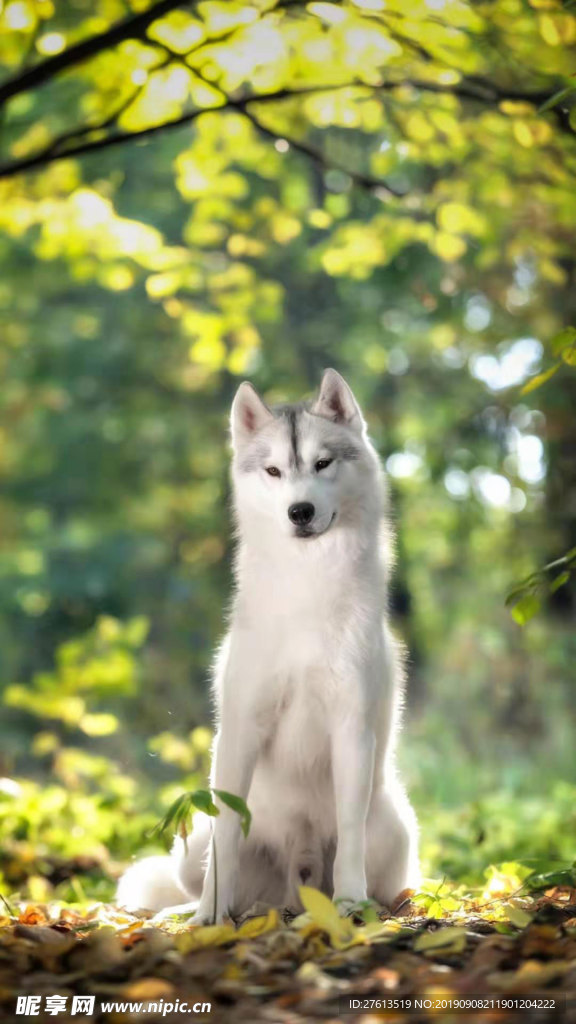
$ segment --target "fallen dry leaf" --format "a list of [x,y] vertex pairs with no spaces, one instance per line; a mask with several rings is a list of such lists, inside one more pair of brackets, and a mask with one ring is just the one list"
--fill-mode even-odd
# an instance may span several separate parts
[[[362,924],[343,917],[326,897],[312,889],[304,893],[306,912],[287,924],[274,908],[245,918],[238,928],[232,923],[214,926],[151,925],[146,915],[130,915],[111,906],[94,905],[81,912],[74,908],[31,904],[0,920],[0,1006],[8,1019],[13,1015],[17,995],[94,994],[97,1000],[114,999],[146,1004],[179,1000],[211,1002],[213,1024],[265,1024],[307,1024],[312,1021],[341,1019],[340,1000],[353,996],[368,1000],[386,997],[461,997],[485,994],[516,996],[535,994],[551,998],[571,992],[576,1000],[576,905],[566,900],[566,890],[551,889],[550,895],[523,899],[516,921],[506,920],[506,911],[491,904],[480,910],[478,901],[462,902],[458,911],[439,920],[427,918],[415,903],[404,904],[401,916]],[[417,1014],[405,1011],[400,1019],[407,1024],[418,1019]],[[123,1010],[108,1018],[119,1022],[131,1019]],[[366,1014],[353,1017],[355,1021],[367,1020]]]

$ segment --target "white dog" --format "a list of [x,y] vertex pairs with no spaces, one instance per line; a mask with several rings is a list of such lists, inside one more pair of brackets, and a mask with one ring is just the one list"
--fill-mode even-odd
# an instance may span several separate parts
[[243,913],[258,901],[299,908],[298,886],[304,883],[320,888],[346,908],[369,897],[389,906],[402,889],[418,883],[417,828],[414,813],[395,775],[394,748],[402,694],[402,659],[388,626],[389,531],[384,521],[385,489],[378,458],[368,438],[362,414],[348,385],[335,370],[326,370],[315,402],[269,408],[249,383],[241,383],[233,403],[231,421],[234,454],[232,474],[239,545],[236,562],[237,584],[230,629],[217,660],[214,687],[218,718],[210,785],[245,798],[254,818],[248,839],[242,836],[238,814],[221,804],[211,843],[208,818],[185,843],[177,838],[171,857],[151,857],[131,866],[119,884],[118,903],[156,910],[187,900],[201,922]]

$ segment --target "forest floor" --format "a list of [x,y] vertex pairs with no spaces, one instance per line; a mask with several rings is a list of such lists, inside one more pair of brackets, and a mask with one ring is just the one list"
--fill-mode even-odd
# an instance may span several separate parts
[[[432,916],[404,893],[391,914],[364,910],[363,919],[340,918],[333,904],[315,890],[305,889],[307,913],[287,922],[273,909],[258,908],[240,924],[201,927],[175,917],[158,926],[143,914],[135,916],[101,903],[79,910],[59,904],[5,906],[0,922],[0,1020],[53,1020],[130,1021],[184,1020],[196,1003],[211,1003],[210,1012],[194,1015],[210,1022],[289,1024],[323,1021],[374,1024],[379,1021],[397,1022],[463,1020],[576,1022],[576,888],[557,886],[535,896],[482,901],[463,900]],[[446,1000],[458,1001],[470,1010],[462,1016],[445,1012]],[[94,1008],[74,1001],[74,996],[95,996]],[[109,1002],[134,1005],[106,1009]]]

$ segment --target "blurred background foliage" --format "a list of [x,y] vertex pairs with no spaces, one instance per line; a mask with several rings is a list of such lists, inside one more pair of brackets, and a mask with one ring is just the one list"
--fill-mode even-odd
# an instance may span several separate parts
[[574,334],[565,331],[576,322],[574,245],[576,142],[574,67],[576,12],[561,1],[358,0],[340,3],[279,0],[143,4],[121,0],[7,0],[0,13],[0,264],[0,691],[0,867],[3,891],[72,898],[110,894],[115,865],[145,846],[144,834],[182,789],[205,784],[210,744],[208,686],[211,652],[221,635],[230,579],[227,414],[238,381],[247,375],[272,400],[312,393],[325,366],[336,365],[353,384],[390,477],[399,548],[393,613],[411,654],[402,762],[422,824],[426,871],[474,883],[491,863],[535,857],[550,863],[574,859],[576,827],[574,588],[565,569],[557,588],[540,585],[512,616],[504,602],[513,587],[574,547],[576,508]]

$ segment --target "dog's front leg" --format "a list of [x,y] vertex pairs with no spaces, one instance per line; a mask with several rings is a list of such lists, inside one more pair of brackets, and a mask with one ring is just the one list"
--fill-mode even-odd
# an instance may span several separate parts
[[[238,868],[238,845],[245,840],[241,834],[241,822],[238,814],[215,797],[221,814],[214,820],[212,837],[210,842],[207,866],[200,902],[195,916],[196,920],[210,923],[219,921],[231,912],[234,901]],[[241,715],[237,716],[227,713],[223,718],[215,740],[212,771],[212,788],[232,793],[246,801],[251,783],[257,751],[256,732],[254,724]]]
[[373,783],[375,747],[375,732],[365,709],[342,709],[341,705],[335,711],[332,726],[332,758],[337,834],[337,843],[333,877],[334,889],[334,899],[343,901],[340,906],[343,911],[352,904],[367,898],[366,874],[366,824]]

